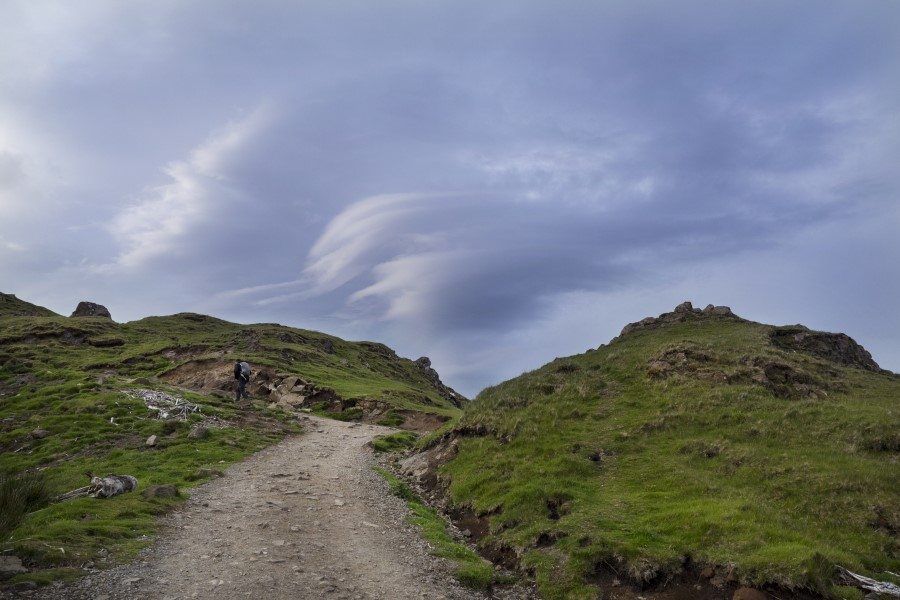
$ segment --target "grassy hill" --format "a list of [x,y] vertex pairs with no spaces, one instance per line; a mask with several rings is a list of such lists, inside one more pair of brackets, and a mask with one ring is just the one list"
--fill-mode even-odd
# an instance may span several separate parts
[[[213,476],[226,465],[299,430],[293,409],[301,407],[345,419],[363,419],[416,428],[435,426],[458,413],[463,398],[442,384],[426,360],[413,361],[401,358],[384,345],[371,342],[349,342],[326,334],[270,324],[240,325],[197,314],[152,317],[122,324],[100,317],[63,317],[4,293],[0,307],[0,552],[15,554],[36,571],[23,577],[44,580],[75,573],[72,569],[118,561],[146,545],[153,532],[153,516],[180,500],[162,495],[127,494],[103,501],[87,498],[52,504],[51,497],[87,484],[86,472],[136,475],[140,490],[169,483],[182,488]],[[144,398],[157,391],[197,405],[200,410],[184,419],[158,419]],[[231,369],[236,358],[249,361],[254,368],[252,405],[234,406]]]
[[639,589],[666,597],[726,598],[740,584],[764,587],[780,598],[800,595],[862,598],[857,590],[838,586],[834,565],[892,580],[887,571],[900,572],[900,464],[900,376],[879,369],[867,352],[846,336],[809,331],[801,326],[775,327],[742,320],[722,306],[699,311],[683,304],[674,312],[632,324],[608,345],[551,363],[480,393],[454,427],[427,450],[441,465],[437,473],[459,519],[471,529],[485,553],[534,573],[543,596],[550,598],[598,598],[598,586],[610,597],[633,598]]
[[40,306],[29,303],[18,298],[13,294],[7,294],[0,292],[0,317],[17,316],[59,316],[50,310]]

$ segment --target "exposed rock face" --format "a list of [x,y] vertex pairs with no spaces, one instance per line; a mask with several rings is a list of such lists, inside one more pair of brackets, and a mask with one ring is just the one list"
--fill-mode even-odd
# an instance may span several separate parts
[[348,407],[340,396],[331,389],[320,387],[295,375],[280,373],[276,373],[270,380],[260,384],[258,392],[267,396],[270,401],[288,410],[312,406],[316,404],[325,403],[328,410],[339,411]]
[[844,365],[859,367],[868,370],[877,372],[881,370],[868,351],[854,340],[845,334],[814,331],[800,325],[774,327],[771,333],[771,339],[774,345],[784,349],[807,353]]
[[685,301],[675,307],[674,312],[679,314],[688,313],[692,313],[694,309],[690,301]]
[[716,306],[709,304],[703,310],[693,307],[692,302],[686,301],[676,306],[672,312],[664,313],[657,317],[647,317],[637,322],[631,323],[625,326],[618,337],[624,336],[636,330],[651,329],[667,324],[707,318],[728,318],[736,320],[744,320],[734,314],[728,306]]
[[704,308],[702,312],[707,315],[734,316],[735,316],[731,310],[729,306],[716,306],[709,304]]
[[449,400],[457,407],[461,407],[465,398],[452,389],[445,385],[441,380],[436,370],[431,367],[431,362],[428,357],[424,356],[414,361],[415,365],[421,370],[437,389],[441,396]]
[[400,462],[400,472],[409,477],[417,484],[431,491],[439,484],[438,468],[457,455],[458,449],[458,439],[447,439],[424,451],[413,455]]
[[103,317],[112,319],[109,311],[105,306],[91,302],[85,301],[80,301],[71,317]]

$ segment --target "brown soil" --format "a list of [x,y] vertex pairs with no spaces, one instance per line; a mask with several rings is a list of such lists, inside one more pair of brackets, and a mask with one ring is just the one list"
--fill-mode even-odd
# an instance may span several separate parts
[[395,411],[404,418],[404,422],[399,426],[402,429],[420,432],[428,432],[436,430],[450,419],[446,416],[407,410]]
[[[234,362],[217,358],[208,358],[188,361],[162,374],[159,378],[174,385],[204,393],[221,392],[233,394],[235,383],[233,374]],[[254,396],[264,395],[261,385],[274,378],[275,372],[266,366],[255,371],[248,386],[249,393]]]

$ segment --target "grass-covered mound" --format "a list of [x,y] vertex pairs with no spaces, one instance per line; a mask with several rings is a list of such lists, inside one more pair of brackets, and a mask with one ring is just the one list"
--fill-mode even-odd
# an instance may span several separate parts
[[682,305],[677,312],[631,325],[609,345],[551,363],[484,391],[468,407],[445,444],[459,447],[439,471],[457,510],[471,509],[489,528],[479,545],[534,572],[542,593],[548,598],[596,598],[596,585],[614,580],[650,589],[680,580],[728,589],[741,583],[790,590],[855,597],[856,591],[835,587],[834,564],[889,580],[887,571],[900,572],[898,533],[900,525],[900,377],[879,370],[866,352],[846,336],[813,332],[801,327],[779,328],[745,321],[712,306],[703,313]]
[[17,298],[14,294],[7,294],[0,292],[0,317],[7,316],[58,316],[53,311]]
[[[433,373],[410,360],[397,357],[387,346],[369,342],[348,342],[325,334],[269,324],[240,325],[201,315],[183,314],[119,324],[107,318],[82,317],[66,318],[4,294],[0,301],[0,509],[0,552],[16,554],[33,572],[23,577],[42,581],[68,573],[65,569],[107,564],[128,556],[147,543],[153,531],[154,516],[180,501],[179,497],[143,495],[149,486],[171,484],[181,489],[208,478],[235,461],[300,429],[292,415],[265,395],[264,377],[277,373],[280,380],[301,378],[332,405],[353,407],[355,402],[367,402],[390,415],[427,413],[430,418],[443,419],[459,412],[454,398]],[[138,491],[107,499],[84,498],[54,503],[55,495],[89,484],[85,473],[133,475],[139,480]],[[157,419],[134,389],[165,391],[201,407],[184,421]],[[251,362],[256,374],[251,389],[256,395],[252,406],[236,407],[230,390],[232,362],[238,358]],[[362,411],[354,407],[341,412],[345,418]],[[155,444],[147,445],[149,436],[156,436]]]

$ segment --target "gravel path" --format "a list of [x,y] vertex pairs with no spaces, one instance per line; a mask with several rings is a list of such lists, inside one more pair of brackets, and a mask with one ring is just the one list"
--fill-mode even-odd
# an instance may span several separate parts
[[300,599],[338,598],[349,599],[482,599],[486,597],[458,585],[451,575],[452,564],[429,555],[429,547],[407,521],[406,503],[390,494],[383,479],[371,470],[375,460],[365,445],[373,436],[393,430],[371,425],[358,425],[310,416],[305,431],[230,467],[224,477],[193,489],[185,506],[165,518],[158,540],[133,563],[97,573],[68,586],[45,588],[33,597],[56,598],[89,598],[93,600],[197,598],[222,600],[233,598]]

